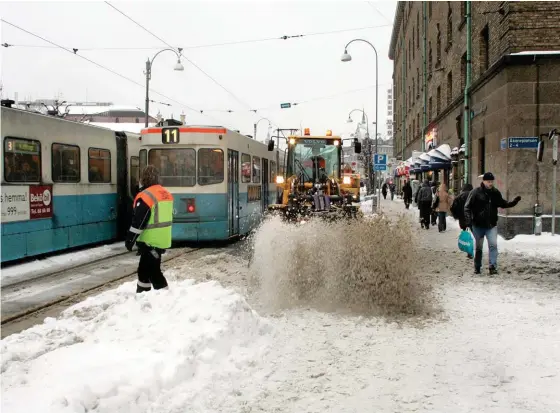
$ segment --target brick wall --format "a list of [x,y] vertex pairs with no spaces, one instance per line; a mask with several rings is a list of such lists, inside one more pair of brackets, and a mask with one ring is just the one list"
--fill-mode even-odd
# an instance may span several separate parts
[[[529,50],[560,50],[560,8],[556,2],[471,2],[472,24],[472,83],[479,78],[505,54]],[[465,82],[466,20],[464,16],[466,2],[439,2],[428,2],[425,6],[427,16],[426,63],[427,79],[426,112],[431,97],[432,101],[431,117],[426,119],[426,125],[460,105]],[[424,121],[423,37],[424,33],[423,2],[406,2],[397,10],[397,24],[394,28],[395,46],[391,53],[394,59],[395,107],[395,153],[400,155],[402,138],[405,133],[405,159],[410,156],[412,150],[421,148],[420,137]],[[457,136],[454,124],[452,130],[443,132],[440,142],[447,141],[449,134]],[[437,91],[440,87],[440,113],[437,109]],[[448,78],[452,78],[451,89],[448,84]],[[416,123],[419,116],[420,128]],[[430,65],[430,46],[432,61]]]

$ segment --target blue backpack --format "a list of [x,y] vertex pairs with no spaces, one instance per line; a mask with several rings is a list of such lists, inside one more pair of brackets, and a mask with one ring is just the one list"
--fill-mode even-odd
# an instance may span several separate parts
[[470,231],[464,230],[460,233],[458,240],[458,246],[460,250],[470,255],[474,255],[474,239],[473,235]]

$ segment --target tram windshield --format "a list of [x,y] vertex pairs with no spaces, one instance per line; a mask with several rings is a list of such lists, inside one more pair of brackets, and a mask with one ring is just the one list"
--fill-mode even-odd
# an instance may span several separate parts
[[288,152],[287,173],[288,176],[297,175],[302,182],[307,183],[324,183],[331,177],[337,179],[340,177],[340,169],[341,149],[340,145],[335,145],[333,139],[298,139],[295,144],[290,144]]
[[155,166],[160,171],[161,185],[169,187],[191,187],[196,185],[196,153],[194,149],[186,148],[176,148],[172,149],[150,149],[148,163]]

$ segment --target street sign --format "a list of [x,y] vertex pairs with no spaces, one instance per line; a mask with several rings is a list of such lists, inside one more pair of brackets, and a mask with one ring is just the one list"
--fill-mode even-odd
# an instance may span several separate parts
[[385,164],[375,164],[374,167],[374,171],[386,171],[387,169],[387,165]]
[[281,103],[281,107],[282,109],[287,108],[291,108],[291,103]]
[[387,155],[385,154],[375,154],[374,157],[374,164],[377,165],[385,165],[386,167],[387,161]]
[[500,145],[500,149],[502,150],[506,150],[507,148],[507,138],[501,138]]
[[537,149],[538,147],[539,137],[509,137],[508,140],[508,149]]

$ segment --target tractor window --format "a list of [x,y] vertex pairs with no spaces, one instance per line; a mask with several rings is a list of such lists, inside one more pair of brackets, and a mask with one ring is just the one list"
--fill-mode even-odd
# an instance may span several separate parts
[[323,182],[329,178],[339,179],[341,150],[339,146],[335,146],[332,140],[320,139],[303,139],[291,146],[288,155],[288,175],[296,175],[304,182],[312,183]]

